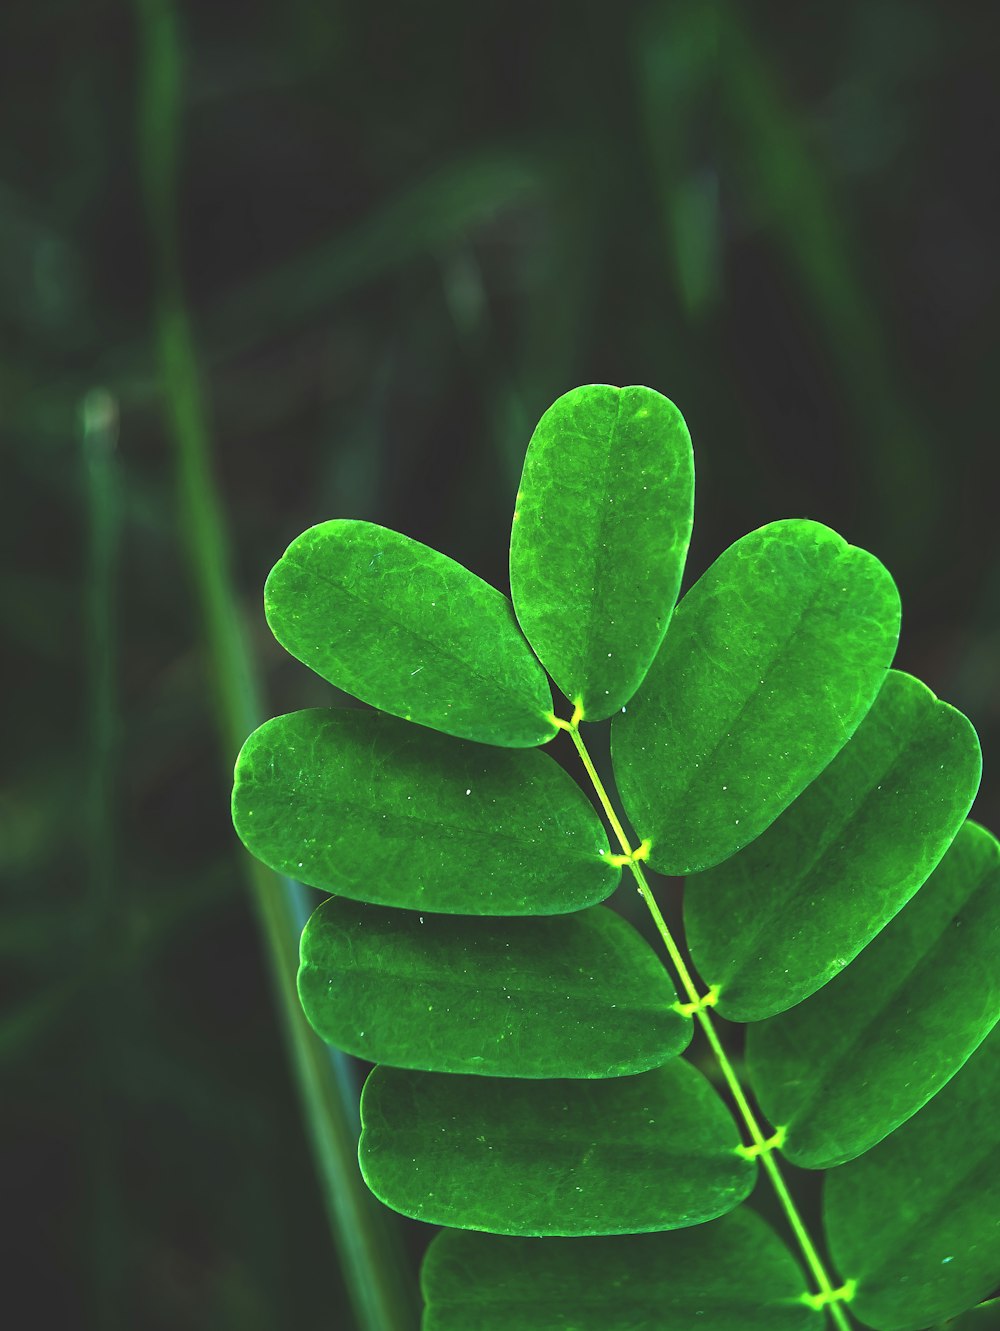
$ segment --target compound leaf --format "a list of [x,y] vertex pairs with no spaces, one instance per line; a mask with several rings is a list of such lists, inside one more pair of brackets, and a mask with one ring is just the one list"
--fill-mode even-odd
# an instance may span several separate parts
[[555,1328],[591,1331],[735,1331],[816,1331],[817,1313],[800,1301],[805,1280],[787,1249],[760,1217],[745,1207],[709,1223],[671,1232],[600,1238],[515,1238],[445,1230],[432,1241],[422,1266],[421,1282],[426,1304],[423,1331],[549,1331]]
[[509,599],[455,561],[401,534],[364,521],[334,520],[313,527],[295,539],[267,577],[264,611],[274,636],[291,654],[339,688],[384,711],[452,735],[505,747],[528,747],[547,742],[557,731],[550,718],[552,703],[549,683],[519,630]]
[[602,1080],[526,1081],[403,1071],[381,1067],[372,1072],[362,1093],[361,1169],[371,1191],[393,1209],[430,1223],[526,1236],[619,1234],[679,1228],[712,1219],[733,1209],[751,1192],[757,1163],[742,1157],[733,1119],[706,1079],[684,1059],[675,1059],[659,1068],[633,1076]]
[[233,799],[233,822],[247,848],[271,867],[314,886],[356,899],[419,910],[471,915],[556,914],[576,910],[608,897],[620,880],[620,869],[611,864],[606,834],[595,811],[571,777],[548,754],[486,747],[426,731],[377,712],[343,709],[311,709],[270,720],[249,736],[237,760]]
[[719,1012],[731,1020],[757,1021],[788,1008],[823,986],[846,966],[905,904],[928,876],[957,833],[973,801],[981,776],[981,754],[976,733],[968,720],[908,674],[892,671],[856,734],[825,771],[762,836],[729,861],[688,882],[685,893],[685,921],[691,953],[705,981],[720,989]]
[[388,910],[333,897],[315,911],[303,932],[298,986],[307,1019],[326,1041],[370,1061],[429,1071],[534,1078],[602,1078],[648,1070],[681,1052],[691,1038],[691,1018],[672,1010],[678,995],[656,954],[627,922],[604,906],[558,918],[485,920]]
[[1000,1020],[1000,973],[997,966],[997,944],[1000,937],[1000,843],[980,826],[967,821],[929,879],[905,907],[841,975],[797,1007],[749,1029],[747,1053],[752,1083],[766,1117],[787,1129],[782,1152],[796,1164],[814,1169],[838,1165],[862,1154],[906,1120],[941,1089]]
[[818,523],[796,519],[775,522],[745,536],[724,552],[680,602],[647,678],[626,711],[614,719],[612,736],[615,773],[625,807],[638,834],[651,842],[651,867],[672,876],[702,870],[721,862],[760,835],[838,753],[868,711],[884,679],[899,637],[899,598],[891,577],[877,560]]
[[510,573],[513,602],[521,628],[560,689],[592,720],[607,718],[629,700],[640,684],[663,638],[679,589],[693,521],[694,465],[690,438],[680,411],[667,399],[649,388],[588,385],[563,394],[543,415],[528,446],[511,535]]
[[1000,1030],[998,1026],[938,1095],[906,1123],[862,1157],[831,1172],[825,1184],[824,1220],[831,1251],[843,1277],[858,1281],[852,1312],[877,1331],[916,1331],[959,1314],[992,1293],[1000,1277]]

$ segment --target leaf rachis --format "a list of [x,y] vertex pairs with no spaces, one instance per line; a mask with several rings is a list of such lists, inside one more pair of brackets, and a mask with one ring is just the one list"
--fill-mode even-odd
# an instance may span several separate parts
[[774,1155],[784,1137],[780,1129],[769,1137],[763,1130],[750,1104],[716,1030],[709,1011],[708,995],[701,995],[656,901],[645,874],[582,738],[578,721],[572,720],[561,727],[568,731],[622,849],[623,863],[627,864],[636,881],[638,891],[650,914],[689,1002],[686,1009],[697,1019],[708,1042],[752,1141],[750,1146],[743,1148],[750,1158],[759,1157],[773,1187],[786,1218],[819,1289],[817,1294],[805,1294],[802,1299],[815,1309],[827,1308],[839,1331],[850,1331],[850,1322],[840,1304],[853,1298],[854,1286],[850,1282],[838,1288],[833,1283],[788,1189]]

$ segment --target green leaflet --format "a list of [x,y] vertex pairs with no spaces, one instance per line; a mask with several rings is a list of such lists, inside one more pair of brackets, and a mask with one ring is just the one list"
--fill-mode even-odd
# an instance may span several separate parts
[[509,1238],[446,1230],[433,1239],[423,1263],[421,1284],[427,1304],[422,1331],[553,1331],[553,1327],[584,1331],[777,1331],[820,1331],[816,1312],[800,1302],[805,1280],[785,1247],[761,1218],[745,1207],[710,1223],[672,1232],[608,1238]]
[[519,630],[508,599],[455,561],[399,533],[363,521],[335,520],[312,527],[297,538],[270,572],[265,589],[265,614],[274,636],[291,654],[339,688],[386,712],[453,735],[505,747],[528,747],[547,742],[554,734],[550,686]]
[[851,1311],[877,1331],[916,1331],[964,1311],[990,1294],[1000,1279],[1000,1033],[998,1026],[940,1093],[907,1122],[866,1155],[831,1172],[825,1184],[824,1217],[831,1252],[843,1276],[859,1282]]
[[676,1059],[653,1071],[616,1079],[538,1082],[403,1071],[381,1067],[372,1072],[362,1093],[361,1169],[372,1192],[394,1210],[431,1223],[527,1236],[637,1233],[699,1224],[733,1209],[751,1192],[757,1165],[739,1154],[739,1138],[729,1113],[704,1077],[685,1060]]
[[847,741],[872,704],[896,649],[900,601],[891,577],[876,559],[816,522],[794,519],[770,524],[742,538],[721,555],[679,604],[660,650],[640,691],[613,723],[612,742],[617,783],[633,826],[651,842],[650,863],[661,874],[686,874],[718,864],[758,837],[825,767]]
[[546,753],[488,748],[424,730],[371,711],[311,709],[268,721],[248,738],[237,760],[233,799],[233,824],[249,850],[273,868],[320,888],[377,904],[456,914],[555,914],[576,910],[608,897],[620,880],[620,869],[611,864],[606,834],[593,808],[574,781]]
[[404,1068],[530,1078],[603,1078],[644,1071],[679,1053],[691,1040],[691,1019],[671,1009],[678,995],[657,956],[627,922],[603,906],[558,918],[486,920],[389,910],[335,898],[316,909],[303,933],[298,991],[310,1023],[326,1041],[369,1060]]
[[691,880],[686,886],[685,921],[690,951],[704,980],[720,989],[719,1012],[731,1020],[756,1021],[791,1007],[835,977],[893,917],[924,882],[956,834],[972,804],[981,776],[981,755],[975,731],[966,718],[909,675],[892,671],[857,733],[825,771],[761,837],[728,862]]
[[795,1164],[818,1169],[840,1164],[862,1154],[917,1111],[955,1074],[1000,1018],[1000,972],[997,965],[997,940],[1000,936],[1000,843],[977,824],[966,823],[934,872],[908,904],[842,974],[802,1004],[748,1030],[747,1055],[751,1081],[762,1109],[771,1122],[788,1128],[782,1151]]
[[610,716],[629,700],[643,679],[664,635],[678,593],[693,522],[694,469],[691,441],[680,411],[669,400],[649,388],[590,385],[567,392],[545,412],[534,432],[526,456],[511,536],[510,575],[514,606],[523,631],[560,689],[594,721]]

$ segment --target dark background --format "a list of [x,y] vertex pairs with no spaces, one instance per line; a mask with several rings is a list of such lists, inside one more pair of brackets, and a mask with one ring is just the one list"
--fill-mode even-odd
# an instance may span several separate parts
[[[0,425],[3,441],[5,775],[0,805],[2,1021],[5,1253],[31,1292],[31,1326],[170,1328],[352,1327],[227,806],[231,762],[254,717],[336,699],[268,638],[259,600],[267,570],[298,531],[330,516],[367,517],[431,543],[504,588],[509,515],[530,427],[555,396],[584,381],[650,384],[679,403],[694,437],[700,487],[687,586],[732,539],[777,516],[812,516],[877,554],[898,579],[905,613],[898,663],[969,714],[981,732],[987,768],[974,816],[1000,828],[1000,535],[997,530],[998,40],[991,5],[888,0],[822,4],[437,5],[191,0],[13,0],[0,17]],[[410,1273],[426,1236],[404,1229]],[[169,141],[182,142],[174,185]],[[253,702],[248,661],[264,698]]]

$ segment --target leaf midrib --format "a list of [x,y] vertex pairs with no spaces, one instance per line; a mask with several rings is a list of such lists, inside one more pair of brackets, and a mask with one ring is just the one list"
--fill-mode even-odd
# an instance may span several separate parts
[[[687,777],[675,797],[677,803],[690,803],[691,791],[701,782],[705,781],[716,756],[751,706],[765,690],[775,666],[786,653],[790,643],[796,639],[805,620],[834,579],[836,570],[854,547],[845,544],[837,553],[835,563],[817,584],[797,614],[789,631],[761,667],[764,679],[748,693],[736,711],[719,730],[711,745],[700,760],[700,766]],[[666,707],[654,701],[653,706],[665,719],[668,715]],[[683,600],[678,607],[674,617],[675,623],[685,605]]]
[[[459,668],[460,672],[470,674],[481,684],[489,684],[494,690],[497,685],[497,675],[480,669],[475,654],[466,659],[441,644],[440,640],[431,639],[404,620],[384,613],[380,617],[382,621],[401,629],[418,642]],[[370,615],[373,602],[359,595],[326,571],[308,565],[286,553],[285,558],[288,564],[300,572],[332,586],[352,601],[362,606]],[[506,705],[523,723],[525,710],[524,703],[514,695],[507,681],[503,680],[504,687],[502,691]],[[479,578],[482,586],[509,605],[504,594]],[[527,644],[524,640],[527,662],[530,668],[534,663]],[[525,683],[534,671],[530,669],[524,672]],[[545,674],[539,669],[540,678],[545,681]],[[539,712],[539,719],[545,721],[545,715]],[[463,569],[472,579],[476,576]]]
[[[547,829],[536,837],[519,836],[504,829],[498,830],[475,827],[464,823],[432,818],[390,807],[385,810],[380,831],[385,831],[385,824],[404,826],[409,823],[438,830],[457,831],[470,840],[496,839],[502,843],[526,847],[530,849],[547,844],[556,837],[566,838],[577,834],[554,829]],[[301,810],[306,814],[313,808],[327,818],[345,811],[350,817],[364,816],[358,821],[365,821],[372,813],[372,806],[360,806],[350,798],[330,797],[331,807],[327,807],[327,798],[297,799],[293,796],[276,797],[264,782],[259,782],[257,788],[268,793],[268,797],[273,803],[285,805],[290,811]],[[611,868],[610,855],[601,856],[597,849],[592,855],[572,845],[567,852],[567,858],[577,859],[587,864],[606,864]],[[323,844],[330,850],[333,843],[328,841]],[[245,780],[241,785],[252,784]]]
[[[564,1151],[583,1149],[585,1154],[600,1152],[605,1153],[604,1165],[617,1154],[626,1155],[630,1166],[635,1158],[662,1163],[678,1160],[719,1164],[732,1162],[734,1175],[739,1161],[734,1148],[700,1144],[695,1147],[682,1143],[680,1149],[672,1149],[669,1131],[671,1123],[665,1112],[662,1124],[654,1125],[665,1131],[663,1137],[652,1143],[626,1135],[624,1129],[630,1125],[620,1121],[611,1121],[618,1130],[614,1136],[596,1137],[584,1127],[569,1131],[563,1126],[558,1137],[534,1135],[529,1130],[522,1134],[486,1135],[486,1142],[478,1142],[472,1132],[460,1135],[449,1128],[448,1147],[461,1149],[473,1144],[481,1147],[500,1146],[558,1148]],[[407,1143],[425,1144],[428,1139],[426,1125],[394,1124],[390,1127],[385,1120],[379,1125],[365,1123],[365,1133],[383,1133],[402,1148],[408,1149]],[[581,1160],[567,1170],[571,1174],[591,1167]],[[454,1149],[444,1151],[436,1149],[431,1158],[454,1154]],[[454,1119],[446,1119],[430,1127],[446,1127]],[[522,1079],[528,1086],[544,1085],[533,1079]],[[432,1135],[430,1139],[436,1148],[442,1144]],[[480,1129],[483,1125],[477,1120],[471,1127]],[[600,1122],[606,1126],[610,1120],[605,1115]]]
[[[617,395],[615,417],[609,432],[602,471],[602,482],[601,491],[605,501],[599,505],[598,538],[594,545],[590,563],[591,583],[595,593],[589,604],[579,668],[582,676],[586,675],[585,661],[593,657],[592,649],[595,623],[599,615],[597,591],[601,561],[601,552],[605,545],[604,537],[610,518],[611,505],[608,501],[610,497],[608,480],[621,419],[622,405],[625,390],[621,389]],[[600,618],[605,617],[603,604],[600,609]]]
[[[928,947],[921,950],[899,980],[887,993],[878,1007],[868,1012],[863,1024],[856,1028],[851,1038],[830,1063],[790,1118],[789,1129],[794,1129],[796,1120],[800,1120],[809,1113],[818,1099],[826,1094],[840,1069],[853,1055],[863,1041],[888,1013],[904,990],[913,985],[925,971],[940,963],[939,951],[946,940],[946,926],[967,908],[970,902],[988,882],[989,875],[985,873],[955,909],[943,930],[931,939]],[[879,1138],[846,1160],[842,1159],[828,1161],[816,1167],[827,1169],[845,1163],[871,1149],[912,1117],[959,1072],[978,1047],[978,1044],[967,1055],[965,1060],[931,1096],[904,1118],[894,1121],[891,1127]]]
[[[775,891],[769,894],[766,904],[755,913],[754,925],[741,933],[739,942],[744,945],[744,956],[752,954],[761,939],[769,932],[776,918],[786,913],[789,901],[799,897],[803,886],[838,845],[844,833],[852,824],[880,785],[885,784],[904,759],[911,746],[921,738],[910,730],[883,770],[874,776],[862,794],[843,820],[838,820],[825,837],[818,838],[819,848],[807,864],[800,869],[791,883],[789,891],[780,897]],[[807,994],[793,1005],[806,1001],[812,994]],[[867,941],[871,941],[882,930],[876,930]],[[862,951],[862,947],[856,950],[851,960]],[[891,916],[883,928],[896,916]]]
[[[442,981],[434,974],[404,974],[371,965],[359,964],[352,959],[339,969],[308,958],[303,964],[303,970],[317,972],[320,979],[326,976],[336,978],[341,975],[356,974],[373,978],[396,980],[402,983],[417,983],[428,988],[433,986],[443,990],[450,986],[463,991],[481,991],[481,981],[451,978]],[[658,1006],[649,1002],[637,1002],[626,996],[624,1001],[616,1002],[613,1006],[616,1016],[629,1015],[647,1016],[654,1019],[671,1012],[671,1001]],[[510,993],[513,1001],[524,995],[554,1000],[552,984],[545,987],[521,983],[519,976],[507,976],[517,987],[517,992]],[[592,998],[584,987],[576,988],[568,981],[555,986],[558,991],[569,986],[570,992],[559,1001],[574,1001],[574,1006],[581,1006]],[[597,999],[592,999],[592,1005],[596,1011],[605,1012],[610,1010]],[[671,983],[665,969],[663,973],[665,982]],[[583,983],[576,977],[571,977],[574,982]],[[512,1006],[511,1011],[518,1010]]]
[[[629,1295],[620,1288],[604,1294],[590,1294],[585,1287],[576,1286],[569,1301],[564,1290],[550,1296],[540,1295],[529,1290],[512,1290],[507,1285],[501,1298],[491,1297],[475,1298],[475,1288],[470,1289],[470,1297],[449,1299],[436,1298],[428,1301],[428,1308],[446,1309],[479,1308],[552,1308],[564,1313],[568,1305],[574,1308],[624,1310],[638,1312],[670,1310],[688,1312],[693,1308],[705,1308],[746,1313],[746,1300],[738,1297],[716,1296],[713,1291],[692,1290],[687,1296],[672,1294],[670,1284],[665,1282],[662,1286],[654,1286],[645,1297],[635,1294]],[[802,1308],[800,1298],[787,1296],[768,1298],[756,1304],[754,1311],[788,1308]]]

